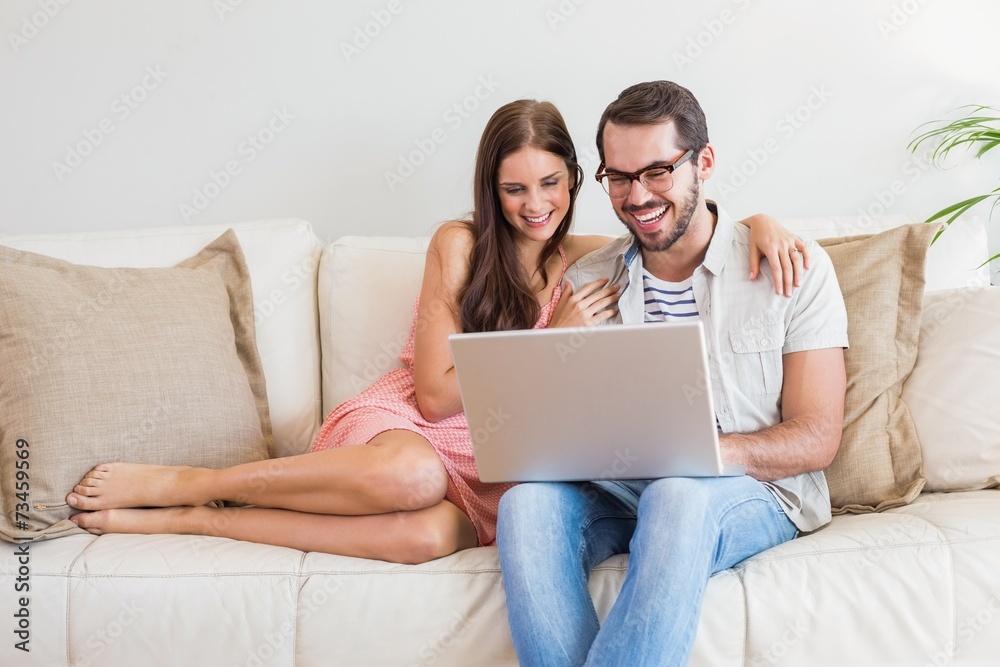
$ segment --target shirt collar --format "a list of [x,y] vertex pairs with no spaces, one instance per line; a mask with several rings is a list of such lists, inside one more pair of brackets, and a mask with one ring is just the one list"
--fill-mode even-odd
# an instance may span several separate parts
[[731,217],[713,201],[707,200],[706,205],[709,210],[716,218],[716,225],[702,265],[707,270],[714,275],[719,275],[724,267],[731,249],[734,232],[734,223]]

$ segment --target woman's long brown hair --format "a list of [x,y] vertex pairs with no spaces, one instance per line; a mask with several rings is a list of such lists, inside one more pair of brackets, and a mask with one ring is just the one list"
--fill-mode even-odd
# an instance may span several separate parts
[[544,247],[540,256],[538,269],[547,284],[546,264],[566,236],[571,225],[577,195],[582,184],[582,170],[578,164],[575,149],[561,114],[552,103],[531,100],[519,100],[503,106],[494,113],[484,130],[478,150],[474,178],[474,210],[471,223],[474,240],[468,282],[459,295],[459,316],[463,332],[495,331],[533,328],[538,318],[540,307],[519,262],[512,228],[501,211],[497,180],[500,164],[505,157],[527,146],[554,154],[565,161],[570,181],[570,203],[564,218]]

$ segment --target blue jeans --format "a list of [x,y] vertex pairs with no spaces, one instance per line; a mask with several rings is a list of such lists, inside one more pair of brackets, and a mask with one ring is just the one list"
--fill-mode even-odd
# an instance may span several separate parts
[[[690,655],[708,577],[762,551],[794,538],[797,530],[765,486],[750,477],[727,478],[670,478],[639,482],[529,483],[512,487],[500,501],[497,538],[511,632],[519,663],[525,667],[581,666],[685,666]],[[587,588],[590,570],[613,554],[631,553],[624,585],[602,627]]]

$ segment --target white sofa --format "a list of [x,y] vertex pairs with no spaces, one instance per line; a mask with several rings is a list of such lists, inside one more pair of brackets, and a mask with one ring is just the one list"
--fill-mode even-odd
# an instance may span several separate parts
[[[346,666],[515,665],[496,550],[478,547],[421,566],[405,566],[206,537],[111,535],[78,535],[30,544],[28,559],[10,544],[0,548],[0,665],[62,667],[158,665],[257,666]],[[691,664],[716,667],[855,665],[1000,665],[1000,490],[947,493],[923,493],[913,504],[879,514],[837,516],[829,526],[759,555],[713,577],[707,591]],[[249,263],[255,302],[258,347],[264,368],[275,436],[281,456],[306,451],[323,414],[394,365],[407,334],[423,263],[424,239],[344,238],[323,249],[306,222],[290,220],[234,224]],[[167,266],[193,254],[226,228],[214,226],[102,233],[0,236],[1,244],[101,266]],[[967,285],[983,276],[955,260],[971,243],[983,243],[977,256],[986,257],[982,225],[944,237],[929,255],[928,289]],[[601,615],[607,613],[623,580],[628,557],[618,555],[596,568],[590,583]],[[948,425],[936,417],[930,427],[981,438],[1000,474],[1000,436],[995,423]],[[789,223],[806,236],[874,231],[837,220],[817,219]],[[946,457],[925,456],[925,467],[934,459],[940,488],[966,472]],[[22,596],[28,595],[30,654],[15,649]],[[976,336],[981,353],[1000,362],[1000,334]],[[948,380],[919,365],[921,386],[933,387]],[[29,594],[14,592],[19,577],[30,584]],[[981,402],[981,385],[965,388]],[[1000,363],[981,372],[1000,377]],[[926,325],[945,326],[947,318],[937,317]],[[960,311],[972,300],[953,300]]]

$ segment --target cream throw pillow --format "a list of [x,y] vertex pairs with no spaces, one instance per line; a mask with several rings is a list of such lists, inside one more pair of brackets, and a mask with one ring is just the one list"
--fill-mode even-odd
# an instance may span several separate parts
[[249,277],[237,236],[230,230],[196,255],[172,268],[112,269],[75,265],[61,260],[0,246],[0,479],[0,537],[7,540],[44,539],[82,531],[67,519],[72,513],[64,497],[95,464],[114,460],[219,467],[269,458],[274,452],[263,373],[256,348]]
[[849,350],[845,350],[847,381],[844,428],[839,452],[826,473],[834,513],[879,511],[911,502],[924,486],[920,448],[911,414],[900,398],[903,383],[912,371],[916,359],[924,281],[925,254],[938,225],[910,224],[872,235],[825,239],[818,241],[832,259],[848,313]]
[[1000,487],[1000,322],[1000,287],[981,287],[940,291],[928,294],[924,301],[917,362],[903,389],[902,398],[911,411],[919,438],[928,491],[958,491]]

